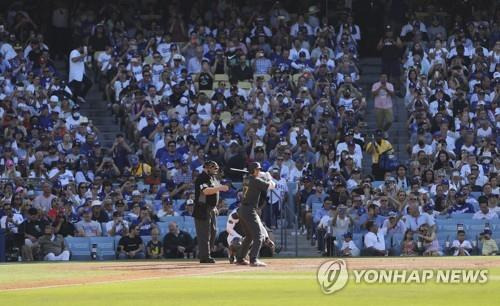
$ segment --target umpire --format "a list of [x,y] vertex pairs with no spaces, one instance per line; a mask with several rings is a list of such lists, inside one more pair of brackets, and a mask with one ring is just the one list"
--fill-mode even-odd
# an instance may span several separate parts
[[[248,177],[245,181],[243,187],[243,195],[242,204],[239,209],[240,221],[243,227],[245,234],[241,247],[239,250],[236,263],[240,265],[249,265],[259,267],[267,265],[257,258],[262,244],[264,240],[264,234],[261,229],[261,221],[257,211],[261,197],[266,190],[275,188],[275,184],[271,176],[268,172],[260,172],[262,166],[257,162],[251,162],[248,167]],[[252,245],[249,256],[250,262],[245,259],[248,253],[251,244]]]
[[214,246],[216,237],[216,206],[219,200],[219,192],[221,191],[225,192],[229,189],[228,186],[222,185],[219,182],[216,177],[219,170],[218,164],[214,161],[209,160],[204,163],[202,172],[197,178],[195,182],[195,204],[193,214],[194,219],[195,217],[195,223],[197,238],[200,263],[215,263],[215,260],[209,255]]

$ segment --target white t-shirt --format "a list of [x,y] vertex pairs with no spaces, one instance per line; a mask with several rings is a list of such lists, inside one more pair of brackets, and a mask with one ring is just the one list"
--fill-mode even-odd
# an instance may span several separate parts
[[464,253],[468,256],[470,255],[467,249],[469,249],[469,250],[473,248],[471,242],[467,240],[464,240],[464,241],[460,243],[458,240],[454,240],[452,243],[452,248],[456,248],[453,255],[456,256],[460,255],[459,254],[459,250],[460,248],[464,249]]
[[350,251],[351,255],[349,256],[358,256],[360,255],[360,251],[358,247],[356,245],[353,240],[352,240],[348,242],[344,241],[342,242],[341,251],[343,252],[345,249],[350,248]]
[[385,251],[385,233],[384,228],[380,228],[376,234],[372,232],[369,232],[366,234],[364,239],[365,247],[368,248],[372,247],[380,251]]
[[70,65],[69,74],[69,78],[68,82],[70,82],[74,80],[78,81],[82,81],[85,72],[85,68],[84,59],[82,59],[76,62],[74,62],[71,60],[82,55],[77,49],[75,49],[71,51],[69,59],[69,67]]

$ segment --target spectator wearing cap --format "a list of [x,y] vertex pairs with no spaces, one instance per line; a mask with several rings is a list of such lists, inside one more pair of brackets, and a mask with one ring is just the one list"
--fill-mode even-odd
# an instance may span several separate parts
[[271,69],[272,65],[271,61],[267,58],[263,49],[259,49],[256,53],[255,59],[252,60],[252,67],[256,75],[257,74],[269,74]]
[[91,219],[100,223],[105,223],[109,221],[109,218],[107,214],[102,208],[102,202],[99,200],[93,200],[91,204],[92,215]]
[[186,202],[185,208],[181,215],[185,217],[191,217],[193,216],[194,202],[192,199],[188,199]]
[[157,228],[157,227],[156,223],[149,210],[147,207],[141,207],[140,209],[140,213],[139,217],[132,222],[132,225],[136,225],[138,230],[140,234],[140,236],[149,236],[151,235],[151,231],[153,228]]
[[141,161],[139,156],[137,155],[133,155],[129,157],[129,162],[131,166],[129,170],[132,175],[139,179],[143,179],[152,174],[152,169],[150,165]]
[[174,210],[172,202],[170,198],[168,197],[163,197],[162,200],[162,208],[159,209],[156,215],[160,219],[167,216],[179,216],[179,214],[178,212]]
[[497,244],[495,240],[493,239],[492,238],[492,233],[490,229],[485,229],[480,235],[480,239],[482,243],[481,254],[481,255],[486,256],[496,255],[499,253],[499,249]]
[[97,237],[101,236],[102,232],[101,225],[96,221],[92,220],[92,209],[88,208],[83,212],[82,218],[83,219],[75,224],[75,225],[77,232],[77,236],[82,237]]
[[94,180],[95,176],[93,170],[89,167],[89,163],[87,159],[80,159],[78,163],[78,170],[76,171],[75,178],[76,184],[80,185],[80,184],[84,183],[85,184],[91,184]]
[[44,235],[39,238],[38,242],[40,246],[40,250],[41,256],[44,260],[49,261],[68,261],[70,258],[70,253],[69,248],[66,243],[63,236],[55,233],[54,226],[51,224],[46,224],[44,227]]
[[372,158],[372,173],[376,180],[382,180],[385,174],[385,170],[380,168],[379,164],[380,158],[383,153],[392,151],[393,149],[392,144],[388,141],[383,138],[383,134],[382,130],[376,130],[375,134],[374,134],[369,142],[365,145],[365,149],[367,153],[371,154]]
[[38,240],[43,234],[42,230],[45,226],[45,222],[41,220],[39,212],[36,208],[32,207],[28,210],[28,217],[19,227],[19,233],[23,236],[24,240],[24,244],[22,248],[22,257],[23,261],[32,261],[36,259],[39,251],[39,245]]
[[352,232],[348,232],[343,235],[343,239],[342,244],[340,248],[340,251],[342,256],[351,257],[356,257],[360,255],[360,251],[359,248],[352,239]]
[[457,192],[456,197],[456,201],[454,205],[448,209],[448,213],[451,214],[458,214],[469,213],[471,214],[475,212],[473,205],[467,202],[466,199],[467,195],[466,194],[463,190]]
[[387,234],[391,235],[398,234],[403,234],[405,233],[407,229],[404,221],[402,219],[401,221],[402,215],[399,215],[396,211],[392,211],[388,213],[388,217],[384,222],[382,226],[382,227],[386,229]]
[[[286,180],[280,176],[280,169],[276,168],[271,168],[271,175],[275,184],[275,189],[267,191],[268,204],[263,210],[263,214],[262,218],[264,222],[269,228],[273,229],[277,228],[278,224],[278,218],[280,217],[281,209],[283,208],[287,209],[288,207],[287,203],[288,195],[288,185]],[[286,213],[292,213],[291,211]]]

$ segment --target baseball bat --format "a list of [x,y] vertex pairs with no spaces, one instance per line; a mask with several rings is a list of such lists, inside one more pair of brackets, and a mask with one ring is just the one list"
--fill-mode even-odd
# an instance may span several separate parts
[[246,173],[247,173],[249,172],[245,169],[230,168],[231,171]]

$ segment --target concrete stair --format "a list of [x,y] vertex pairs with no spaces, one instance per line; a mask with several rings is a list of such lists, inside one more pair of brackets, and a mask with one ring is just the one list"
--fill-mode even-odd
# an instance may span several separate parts
[[[358,83],[362,89],[367,99],[367,115],[365,119],[367,123],[367,127],[365,131],[368,135],[374,132],[376,129],[373,99],[371,96],[371,88],[372,84],[378,81],[381,71],[381,58],[364,58],[360,60],[360,65],[362,70],[360,79]],[[393,112],[394,114],[394,121],[391,128],[388,132],[388,139],[393,146],[398,157],[401,162],[405,163],[409,157],[406,151],[406,146],[409,142],[406,123],[407,119],[407,112],[405,108],[403,99],[397,96],[393,98],[394,104]],[[363,172],[366,174],[371,173],[371,155],[364,153],[363,160]]]
[[94,85],[87,95],[86,103],[81,105],[81,113],[88,118],[99,131],[98,139],[104,148],[111,148],[115,139],[116,134],[120,133],[120,127],[118,123],[116,123],[114,117],[108,108],[107,103],[102,97],[102,93],[98,89],[97,85]]
[[317,251],[317,246],[311,246],[311,241],[306,239],[306,235],[295,235],[294,230],[287,230],[286,237],[286,249],[285,246],[285,241],[281,239],[281,230],[277,229],[272,232],[272,234],[274,237],[274,241],[277,247],[281,247],[281,252],[276,256],[283,257],[295,257],[297,253],[299,257],[317,257],[321,255]]

